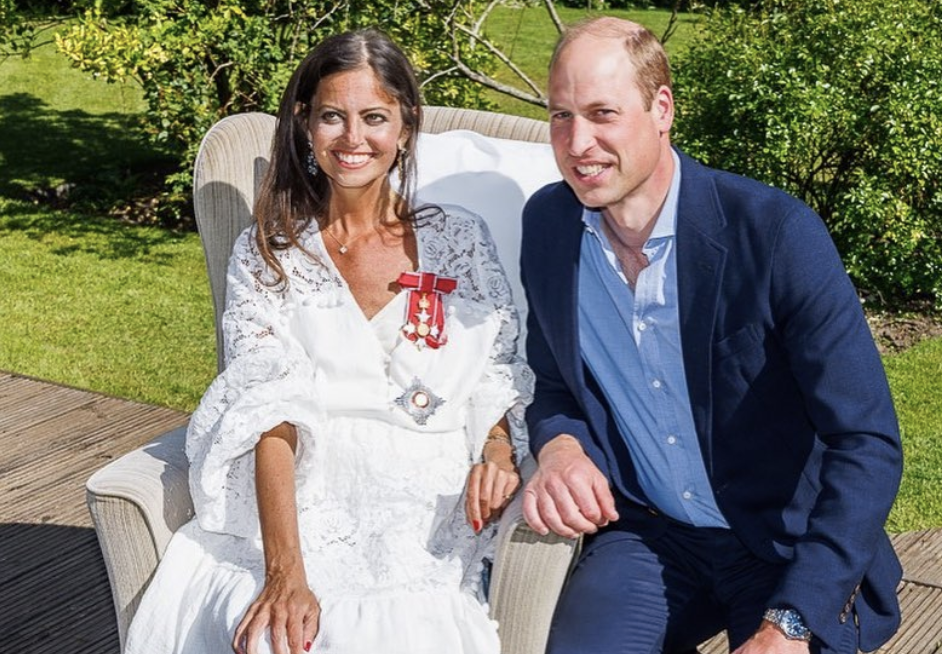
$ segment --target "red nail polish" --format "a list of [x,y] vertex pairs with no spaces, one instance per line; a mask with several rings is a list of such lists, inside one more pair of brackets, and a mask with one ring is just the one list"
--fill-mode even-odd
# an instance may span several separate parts
[[477,520],[473,520],[472,523],[472,527],[475,533],[477,533],[481,531],[482,526],[481,522]]
[[304,646],[304,651],[306,652],[310,651],[310,650],[312,646],[312,642],[311,641],[307,641]]

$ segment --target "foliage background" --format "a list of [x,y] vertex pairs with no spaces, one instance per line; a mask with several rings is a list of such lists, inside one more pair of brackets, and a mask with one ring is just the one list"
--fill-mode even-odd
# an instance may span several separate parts
[[712,10],[696,41],[675,61],[677,112],[676,140],[693,156],[711,165],[761,179],[802,198],[823,217],[857,286],[880,301],[893,304],[927,300],[942,308],[942,47],[942,3],[913,0],[761,0],[751,12],[735,6]]
[[438,0],[224,0],[205,2],[190,0],[140,0],[130,13],[125,2],[99,1],[80,15],[76,23],[56,36],[59,49],[80,69],[108,81],[136,80],[142,87],[147,110],[142,117],[144,128],[152,141],[180,159],[180,172],[172,179],[176,193],[185,193],[192,164],[201,138],[212,124],[227,114],[249,111],[275,112],[282,92],[294,68],[316,43],[331,33],[362,27],[381,26],[405,51],[415,66],[427,102],[451,106],[489,107],[482,88],[455,72],[451,56],[455,52],[481,70],[488,70],[492,55],[469,40],[454,39],[446,23],[461,17],[467,3]]

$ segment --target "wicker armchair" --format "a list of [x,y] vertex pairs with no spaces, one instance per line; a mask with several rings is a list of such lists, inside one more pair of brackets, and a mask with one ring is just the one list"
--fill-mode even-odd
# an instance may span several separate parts
[[[167,433],[99,470],[87,481],[87,501],[103,554],[112,590],[122,648],[127,628],[173,532],[194,515],[187,480],[188,465],[184,452],[185,428]],[[250,113],[224,118],[207,133],[197,158],[194,180],[194,197],[197,221],[205,253],[216,315],[217,346],[221,337],[219,327],[224,302],[226,266],[234,239],[249,224],[256,186],[267,164],[275,120],[270,114]],[[551,536],[539,537],[522,522],[519,496],[503,515],[498,532],[498,550],[491,579],[490,602],[492,617],[498,621],[505,654],[543,654],[555,604],[577,547],[577,542]],[[439,133],[451,130],[471,130],[485,136],[529,142],[547,142],[547,125],[538,121],[487,112],[436,107],[426,108],[424,132]],[[516,261],[505,261],[508,270],[516,269]],[[217,347],[221,367],[222,348]]]

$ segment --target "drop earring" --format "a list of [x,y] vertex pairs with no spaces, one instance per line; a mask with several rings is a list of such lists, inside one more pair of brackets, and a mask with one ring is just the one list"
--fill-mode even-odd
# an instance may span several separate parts
[[308,140],[309,148],[306,159],[306,167],[308,172],[312,177],[317,175],[319,168],[313,151],[313,147],[312,143]]
[[405,161],[407,153],[406,149],[404,147],[400,147],[398,151],[397,164],[397,170],[399,178],[399,182],[400,186],[405,185]]

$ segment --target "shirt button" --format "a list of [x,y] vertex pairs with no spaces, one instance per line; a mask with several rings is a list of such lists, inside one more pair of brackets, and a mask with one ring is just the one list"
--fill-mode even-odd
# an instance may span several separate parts
[[669,435],[666,440],[668,444],[672,445],[676,443],[676,437],[673,435]]
[[691,492],[689,491],[684,491],[682,495],[682,497],[686,500],[690,500],[693,496]]
[[647,326],[645,322],[640,322],[638,326],[639,331],[643,331],[646,330]]
[[655,380],[652,382],[652,386],[657,389],[661,388],[661,381],[659,380]]

